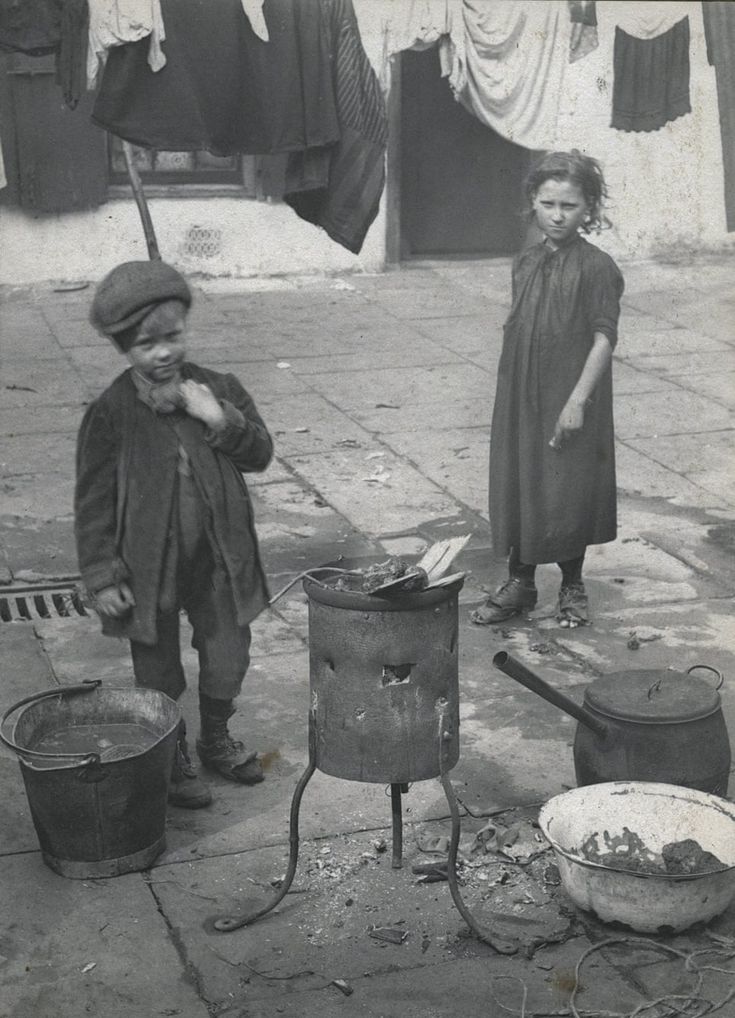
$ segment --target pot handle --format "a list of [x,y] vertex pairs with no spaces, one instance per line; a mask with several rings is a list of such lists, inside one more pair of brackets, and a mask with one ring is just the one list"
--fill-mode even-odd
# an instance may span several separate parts
[[606,725],[585,708],[579,706],[570,698],[558,691],[532,672],[524,665],[505,651],[500,651],[493,656],[493,665],[524,686],[573,717],[595,733],[598,737],[605,738],[609,732]]
[[717,676],[719,681],[715,687],[715,689],[719,691],[722,687],[724,682],[724,676],[717,668],[703,664],[695,664],[687,669],[687,674],[689,674],[696,669],[703,669],[708,671]]
[[44,691],[27,696],[14,704],[4,713],[0,722],[0,741],[19,756],[24,758],[28,756],[41,759],[64,760],[72,760],[79,761],[81,765],[92,765],[99,764],[100,760],[99,754],[93,753],[82,754],[44,753],[19,746],[2,732],[2,728],[11,716],[22,706],[48,698],[66,694],[71,695],[89,692],[101,686],[101,680],[95,680],[85,680],[83,683],[69,686],[60,686],[55,689]]

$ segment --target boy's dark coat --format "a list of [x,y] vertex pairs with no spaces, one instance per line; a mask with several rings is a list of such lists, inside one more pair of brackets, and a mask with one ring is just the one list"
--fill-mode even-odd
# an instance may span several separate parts
[[[263,471],[272,457],[272,441],[251,397],[232,374],[225,375],[185,362],[181,376],[207,384],[224,407],[228,425],[216,439],[210,437],[204,424],[182,412],[160,417],[140,400],[129,370],[120,375],[86,411],[78,436],[75,505],[75,529],[82,580],[92,593],[124,580],[130,584],[137,604],[123,619],[102,618],[103,632],[153,645],[156,641],[156,617],[166,544],[170,528],[181,442],[189,456],[198,487],[208,509],[210,537],[216,560],[229,576],[240,626],[249,623],[268,603],[268,589],[260,562],[250,499],[241,471]],[[244,429],[233,407],[245,417]]]

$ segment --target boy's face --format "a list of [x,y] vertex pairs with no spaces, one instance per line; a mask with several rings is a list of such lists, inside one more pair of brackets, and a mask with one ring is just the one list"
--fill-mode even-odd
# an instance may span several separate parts
[[186,355],[186,337],[185,333],[187,308],[181,301],[171,300],[162,303],[153,309],[140,324],[136,338],[125,354],[133,367],[153,382],[162,382],[171,380],[176,374]]

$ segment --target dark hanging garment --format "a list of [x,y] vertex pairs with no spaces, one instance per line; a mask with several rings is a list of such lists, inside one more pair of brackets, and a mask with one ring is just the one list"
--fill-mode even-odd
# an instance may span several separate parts
[[60,43],[61,31],[61,10],[59,0],[0,0],[0,48],[10,51],[20,52],[35,56],[48,54],[56,51]]
[[148,65],[149,38],[111,49],[93,112],[94,123],[130,142],[160,150],[186,151],[207,150],[216,155],[277,153],[328,145],[340,138],[332,84],[330,54],[326,46],[328,36],[321,28],[321,7],[318,0],[266,0],[264,11],[270,39],[266,43],[254,33],[239,0],[162,0],[167,65],[155,73]]
[[[65,104],[56,82],[53,56],[30,57],[19,54],[8,54],[5,60],[8,71],[5,88],[1,90],[3,115],[3,141],[8,181],[12,196],[21,207],[36,213],[60,213],[96,207],[107,200],[107,160],[105,135],[90,122],[93,97],[84,93],[76,110],[71,110]],[[13,129],[5,132],[5,117]]]
[[651,39],[639,39],[616,27],[614,47],[614,71],[612,127],[626,131],[655,131],[670,121],[691,112],[689,88],[690,76],[689,50],[690,38],[688,15],[667,31]]
[[387,140],[387,120],[383,96],[375,73],[365,53],[351,0],[321,0],[321,8],[330,15],[322,22],[331,35],[330,48],[333,55],[333,78],[340,134],[339,142],[327,149],[291,155],[287,169],[285,201],[303,218],[323,228],[331,238],[355,254],[359,253],[367,232],[377,213],[385,181],[385,155]]
[[724,192],[728,232],[735,232],[735,5],[731,2],[704,2],[702,6],[709,64],[715,67],[724,170]]
[[0,49],[36,57],[56,53],[56,82],[60,86],[66,104],[73,110],[86,88],[86,61],[88,38],[89,13],[87,0],[0,0]]

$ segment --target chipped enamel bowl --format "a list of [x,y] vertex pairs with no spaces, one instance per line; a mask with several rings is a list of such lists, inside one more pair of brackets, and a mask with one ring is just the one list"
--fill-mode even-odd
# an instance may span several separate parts
[[[719,796],[674,785],[649,782],[610,782],[580,787],[552,798],[539,812],[539,825],[556,856],[563,888],[578,908],[594,913],[603,922],[620,922],[639,932],[662,934],[679,932],[699,923],[706,923],[724,911],[735,898],[735,805]],[[718,871],[683,875],[632,872],[593,862],[580,855],[580,847],[594,834],[620,835],[625,827],[639,835],[648,849],[658,854],[665,844],[694,838],[704,850],[712,853],[728,868]]]

